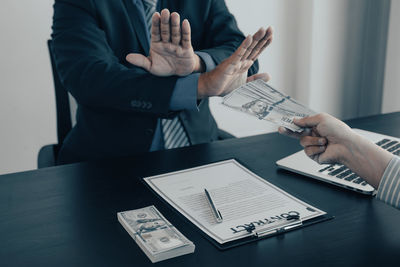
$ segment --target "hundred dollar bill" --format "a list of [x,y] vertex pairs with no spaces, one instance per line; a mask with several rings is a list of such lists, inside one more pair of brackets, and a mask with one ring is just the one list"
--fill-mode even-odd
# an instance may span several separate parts
[[224,97],[222,103],[222,104],[234,109],[254,116],[261,120],[265,120],[287,128],[295,132],[300,132],[304,130],[293,123],[293,118],[298,117],[304,117],[316,114],[317,113],[287,95],[273,88],[262,80],[257,80],[252,82],[245,84]]
[[131,236],[150,259],[153,262],[155,262],[170,258],[194,252],[195,245],[189,240],[164,218],[158,210],[154,206],[150,206],[141,209],[119,212],[117,216],[120,223]]

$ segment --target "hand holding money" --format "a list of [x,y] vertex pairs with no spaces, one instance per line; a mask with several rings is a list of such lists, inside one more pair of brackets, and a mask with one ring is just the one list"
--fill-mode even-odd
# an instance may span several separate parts
[[253,116],[261,120],[265,120],[276,124],[298,133],[303,131],[305,129],[293,123],[293,119],[297,117],[305,117],[316,114],[315,112],[307,107],[301,104],[289,96],[271,87],[264,80],[257,80],[246,84],[238,88],[223,98],[222,104]]
[[198,99],[200,99],[211,96],[222,96],[227,94],[238,87],[248,82],[258,79],[269,80],[269,75],[265,73],[257,74],[247,78],[247,74],[248,70],[259,56],[270,43],[272,40],[272,28],[270,27],[266,30],[262,28],[256,32],[253,36],[247,36],[238,49],[227,59],[220,64],[212,71],[200,75],[198,85]]
[[389,163],[393,159],[393,154],[383,149],[351,129],[348,125],[328,114],[321,113],[316,115],[300,119],[295,119],[294,123],[301,127],[305,127],[311,131],[299,134],[289,131],[283,128],[279,128],[279,132],[284,135],[300,139],[300,143],[304,148],[305,153],[312,159],[321,164],[332,164],[337,163],[345,165],[352,171],[365,179],[366,181],[377,189],[381,181],[383,174]]
[[281,127],[279,128],[279,132],[284,135],[300,139],[300,143],[304,148],[306,155],[321,164],[339,163],[344,164],[348,161],[347,159],[352,157],[354,153],[350,151],[353,146],[361,137],[356,134],[350,127],[343,122],[335,118],[328,114],[322,113],[320,114],[300,119],[295,119],[294,122],[296,125],[310,129],[309,133],[302,133],[300,134],[289,131]]

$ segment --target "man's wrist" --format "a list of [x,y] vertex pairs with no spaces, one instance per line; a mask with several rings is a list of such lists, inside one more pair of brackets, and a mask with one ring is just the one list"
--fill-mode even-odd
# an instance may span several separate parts
[[205,68],[205,64],[201,58],[202,57],[199,57],[195,52],[194,56],[195,54],[195,67],[193,72],[196,72],[201,73],[205,72],[206,66]]
[[356,173],[365,180],[371,185],[375,188],[378,188],[379,183],[386,168],[393,156],[391,153],[383,149],[376,145],[368,139],[359,135],[354,133],[351,144],[349,143],[347,147],[348,153],[344,159],[343,164]]
[[362,140],[359,135],[354,132],[350,132],[348,138],[346,138],[342,144],[343,150],[344,150],[340,159],[339,160],[340,163],[345,165],[347,166],[352,165],[353,161],[358,159],[354,158],[357,157],[360,153],[360,147],[362,147]]

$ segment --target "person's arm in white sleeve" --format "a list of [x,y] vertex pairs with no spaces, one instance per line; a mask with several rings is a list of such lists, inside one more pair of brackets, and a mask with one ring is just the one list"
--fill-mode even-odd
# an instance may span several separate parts
[[289,136],[299,138],[301,144],[304,148],[306,154],[312,159],[321,164],[335,163],[339,163],[344,165],[364,179],[376,189],[378,189],[377,198],[393,206],[399,208],[400,194],[400,159],[367,139],[359,135],[343,122],[327,114],[320,114],[313,116],[294,120],[295,124],[306,129],[301,135],[290,131],[282,127],[278,128],[280,133]]

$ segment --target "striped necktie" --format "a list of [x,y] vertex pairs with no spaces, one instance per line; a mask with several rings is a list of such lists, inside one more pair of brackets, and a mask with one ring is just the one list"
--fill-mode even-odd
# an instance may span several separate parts
[[[165,149],[177,148],[180,147],[189,146],[190,144],[187,134],[178,116],[176,116],[172,119],[162,119],[161,122],[162,129],[164,140],[164,145]],[[145,17],[147,24],[149,32],[151,31],[152,17],[156,10],[157,0],[142,0],[144,8],[145,13]]]

